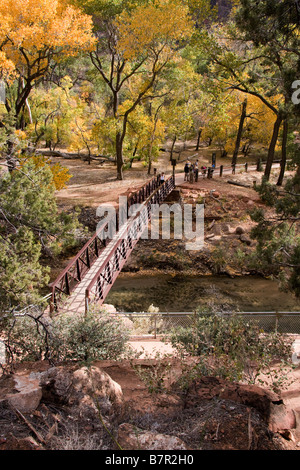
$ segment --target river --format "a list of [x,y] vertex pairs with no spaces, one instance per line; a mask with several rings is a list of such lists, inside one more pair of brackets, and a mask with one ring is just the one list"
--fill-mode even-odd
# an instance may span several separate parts
[[192,312],[198,307],[214,303],[218,308],[252,312],[259,311],[300,311],[300,302],[290,293],[281,292],[276,281],[256,276],[247,276],[231,278],[226,276],[198,276],[162,274],[146,275],[127,273],[121,273],[106,299],[105,303],[114,305],[119,311],[130,312],[146,312],[151,304],[162,312]]

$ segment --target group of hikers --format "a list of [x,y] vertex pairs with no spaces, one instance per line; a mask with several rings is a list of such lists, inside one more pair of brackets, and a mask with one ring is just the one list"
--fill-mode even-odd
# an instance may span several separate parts
[[[199,163],[198,159],[194,162],[196,163],[191,163],[189,159],[188,159],[185,164],[184,169],[184,181],[187,181],[192,183],[198,181],[199,173]],[[203,165],[200,169],[203,176],[205,176],[207,171],[207,167]],[[165,174],[161,172],[160,179],[160,184],[163,184],[165,180]],[[213,169],[214,167],[216,165],[213,165]]]
[[[194,181],[196,182],[198,181],[199,171],[199,163],[198,159],[194,162],[196,163],[191,163],[189,159],[188,159],[185,164],[184,171],[184,181],[187,181],[193,183]],[[201,172],[203,176],[206,174],[207,167],[203,165],[201,168]]]

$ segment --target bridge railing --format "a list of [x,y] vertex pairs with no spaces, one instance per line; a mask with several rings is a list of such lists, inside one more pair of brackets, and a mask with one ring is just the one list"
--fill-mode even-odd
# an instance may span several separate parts
[[[50,284],[51,294],[51,299],[50,303],[51,311],[56,310],[58,305],[64,296],[69,296],[74,289],[81,281],[86,273],[106,246],[107,242],[107,239],[100,240],[96,232],[93,237],[88,241],[71,261],[67,265],[54,282]],[[109,222],[105,222],[101,228],[104,231],[107,227]]]
[[[81,281],[87,272],[106,247],[110,240],[109,238],[101,239],[98,235],[103,231],[107,230],[109,223],[108,219],[97,227],[97,231],[80,250],[77,254],[67,265],[57,278],[49,285],[51,292],[50,309],[52,312],[57,310],[58,305],[65,297],[70,295],[75,288]],[[149,181],[140,189],[131,195],[130,196],[127,202],[127,213],[133,204],[142,203],[154,192],[160,187],[160,175],[157,175]],[[121,229],[118,225],[119,219],[117,215],[116,220],[116,230]]]
[[101,304],[103,302],[117,277],[137,242],[146,228],[151,217],[152,204],[161,204],[175,187],[174,178],[172,175],[163,184],[159,184],[156,190],[144,201],[143,206],[137,213],[128,220],[128,224],[123,231],[119,231],[117,238],[106,258],[91,281],[86,290],[85,301],[85,308],[87,312],[89,305],[96,302]]

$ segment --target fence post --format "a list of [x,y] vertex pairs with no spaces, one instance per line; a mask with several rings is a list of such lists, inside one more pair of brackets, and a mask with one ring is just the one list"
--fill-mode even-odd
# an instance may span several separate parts
[[278,331],[278,327],[279,317],[278,312],[276,312],[275,328],[275,330],[276,335]]
[[223,171],[223,165],[221,165],[220,168],[220,177],[222,177]]
[[245,170],[247,173],[248,169],[248,164],[246,161],[245,166]]

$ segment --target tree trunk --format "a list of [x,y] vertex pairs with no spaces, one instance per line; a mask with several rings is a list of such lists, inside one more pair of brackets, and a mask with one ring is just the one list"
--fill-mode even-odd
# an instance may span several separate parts
[[274,124],[273,128],[273,132],[271,140],[269,147],[268,152],[267,162],[265,170],[264,177],[267,181],[269,180],[273,161],[274,159],[276,143],[278,138],[279,131],[282,120],[282,117],[280,113],[278,113],[277,118]]
[[242,110],[240,118],[239,126],[236,140],[235,147],[232,159],[232,165],[236,164],[237,163],[237,159],[240,146],[241,139],[243,131],[244,122],[246,117],[247,101],[247,99],[246,98],[242,104]]
[[287,151],[286,147],[287,143],[288,127],[288,123],[287,119],[284,119],[283,123],[283,127],[282,146],[282,152],[281,165],[280,172],[277,183],[277,186],[281,186],[282,184],[285,171],[287,156]]
[[199,129],[198,132],[197,138],[196,151],[197,151],[199,150],[200,140],[202,132],[202,129]]
[[172,144],[170,154],[170,161],[172,161],[173,157],[173,153],[177,137],[175,134]]
[[150,156],[148,163],[148,170],[147,174],[150,175],[151,174],[152,162],[151,157]]
[[117,133],[116,138],[116,154],[117,174],[117,179],[119,180],[123,180],[123,152],[122,150],[123,146],[123,142],[120,133]]

